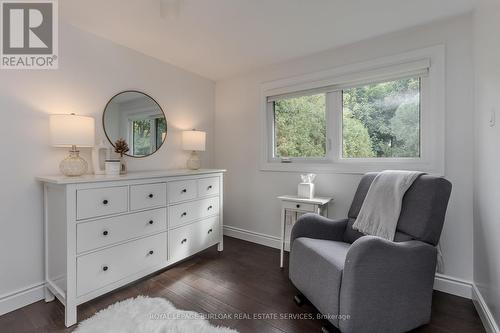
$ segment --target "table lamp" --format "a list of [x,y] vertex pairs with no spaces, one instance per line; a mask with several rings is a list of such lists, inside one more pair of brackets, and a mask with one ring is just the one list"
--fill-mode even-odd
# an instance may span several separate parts
[[60,162],[59,168],[62,173],[67,176],[80,176],[86,173],[88,169],[88,164],[79,154],[77,147],[93,147],[95,138],[95,118],[86,116],[79,116],[74,114],[56,115],[50,115],[49,121],[50,131],[50,140],[53,147],[71,147],[68,156]]
[[182,136],[182,145],[184,150],[192,151],[190,157],[187,161],[187,168],[192,170],[196,170],[200,169],[201,165],[201,161],[199,157],[198,151],[205,151],[206,137],[206,132],[193,129],[189,131],[183,131]]

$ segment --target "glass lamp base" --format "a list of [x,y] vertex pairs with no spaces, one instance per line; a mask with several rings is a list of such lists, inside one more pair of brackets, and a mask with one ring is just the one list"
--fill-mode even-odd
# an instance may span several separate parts
[[79,156],[79,151],[71,150],[69,155],[64,159],[60,162],[59,169],[64,175],[72,177],[76,176],[80,176],[86,173],[88,169],[88,164],[84,159]]
[[201,165],[201,161],[199,157],[198,152],[194,151],[192,151],[190,157],[187,161],[187,168],[191,170],[196,170],[200,169]]

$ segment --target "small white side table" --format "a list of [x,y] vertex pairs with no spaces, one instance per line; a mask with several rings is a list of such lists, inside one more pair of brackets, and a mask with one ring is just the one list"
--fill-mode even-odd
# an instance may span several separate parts
[[281,249],[280,256],[280,267],[283,267],[284,254],[286,238],[285,230],[286,226],[286,211],[300,212],[305,213],[309,212],[319,214],[323,216],[328,216],[328,206],[329,202],[333,200],[333,198],[327,197],[317,197],[310,199],[305,198],[301,198],[297,196],[291,195],[284,195],[277,198],[281,200],[281,240],[280,249]]

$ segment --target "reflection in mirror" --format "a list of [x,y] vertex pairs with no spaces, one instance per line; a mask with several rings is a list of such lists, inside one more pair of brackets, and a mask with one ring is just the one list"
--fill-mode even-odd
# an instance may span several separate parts
[[125,140],[129,146],[128,156],[137,157],[144,157],[152,154],[157,151],[166,139],[167,131],[167,123],[163,111],[157,102],[149,96],[143,93],[135,91],[125,91],[114,96],[107,104],[103,115],[103,124],[104,130],[108,139],[113,146],[117,140],[121,138]]

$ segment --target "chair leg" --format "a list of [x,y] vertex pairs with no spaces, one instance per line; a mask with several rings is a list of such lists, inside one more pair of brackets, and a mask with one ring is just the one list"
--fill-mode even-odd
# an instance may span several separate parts
[[294,301],[299,307],[303,305],[306,301],[306,299],[302,294],[298,294],[294,296]]

